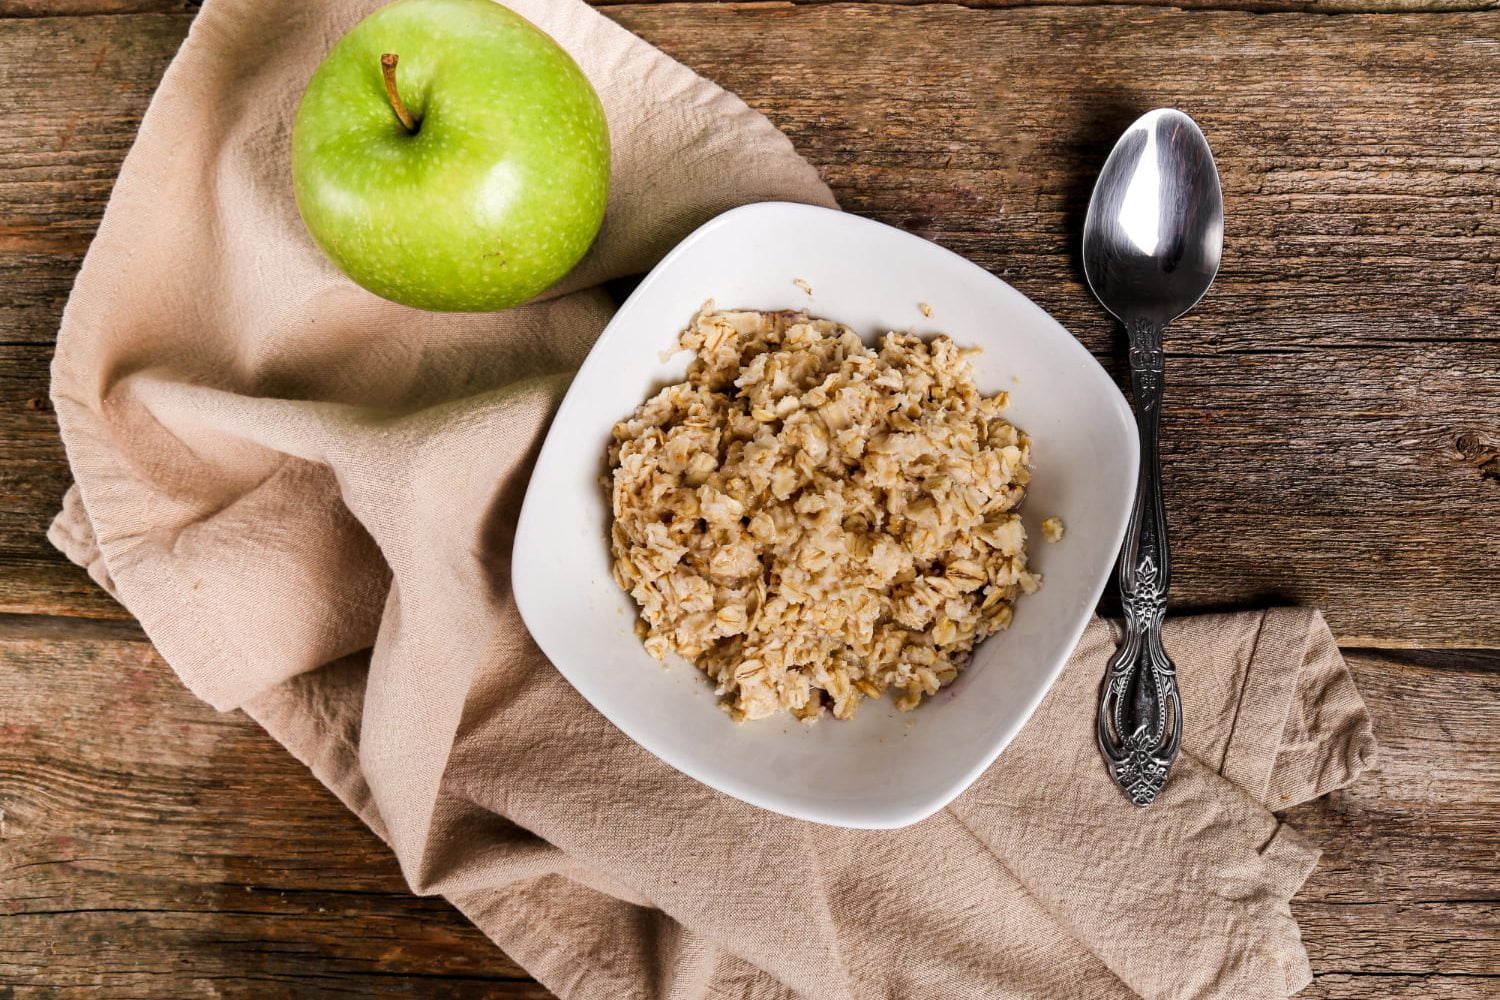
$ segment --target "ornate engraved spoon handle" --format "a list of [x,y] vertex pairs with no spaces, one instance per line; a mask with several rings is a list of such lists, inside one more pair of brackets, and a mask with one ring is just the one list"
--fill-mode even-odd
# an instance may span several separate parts
[[1164,371],[1162,340],[1163,325],[1137,319],[1129,323],[1131,375],[1140,442],[1140,470],[1134,504],[1119,561],[1118,580],[1125,618],[1125,638],[1110,662],[1102,688],[1097,723],[1098,743],[1112,776],[1135,806],[1150,806],[1163,787],[1180,745],[1182,715],[1174,665],[1163,648],[1161,634],[1170,579],[1169,549],[1160,484],[1158,433]]

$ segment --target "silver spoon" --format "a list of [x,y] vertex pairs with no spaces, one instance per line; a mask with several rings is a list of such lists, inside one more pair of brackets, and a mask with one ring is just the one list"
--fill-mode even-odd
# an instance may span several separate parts
[[1165,327],[1194,306],[1211,285],[1222,257],[1223,206],[1219,179],[1208,143],[1193,119],[1174,109],[1157,109],[1139,118],[1122,136],[1110,154],[1093,191],[1084,228],[1083,263],[1088,284],[1102,305],[1128,328],[1132,388],[1140,441],[1140,469],[1133,509],[1120,556],[1118,580],[1125,618],[1125,639],[1111,660],[1101,690],[1097,727],[1098,744],[1115,781],[1136,806],[1150,806],[1164,786],[1180,746],[1183,722],[1174,664],[1163,648],[1161,633],[1170,578],[1169,548],[1161,493],[1158,436],[1164,372],[1162,337]]

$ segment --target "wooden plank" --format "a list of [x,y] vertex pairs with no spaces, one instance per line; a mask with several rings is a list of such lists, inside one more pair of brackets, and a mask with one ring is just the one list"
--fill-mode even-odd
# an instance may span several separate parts
[[[1178,606],[1213,607],[1278,601],[1320,604],[1348,644],[1500,646],[1500,618],[1484,598],[1500,589],[1500,262],[1499,91],[1477,86],[1500,61],[1500,14],[1304,17],[1123,9],[972,10],[959,7],[658,5],[611,7],[608,14],[764,110],[821,169],[847,207],[938,240],[1010,280],[1059,318],[1119,374],[1119,336],[1085,291],[1075,265],[1078,229],[1094,173],[1116,132],[1141,107],[1174,103],[1200,116],[1216,146],[1230,209],[1226,266],[1204,306],[1172,330],[1165,454]],[[0,340],[42,344],[51,338],[64,293],[151,88],[190,20],[186,15],[0,21],[8,77],[30,96],[19,127],[0,135],[0,217],[16,221],[0,244]],[[25,612],[111,613],[38,539],[64,475],[37,460],[8,473],[19,507],[0,533],[0,608]],[[13,402],[0,415],[0,438],[38,434],[48,415],[17,409],[42,396],[43,365],[18,346]],[[877,60],[832,60],[848,51],[880,51]]]
[[[49,350],[69,289],[151,93],[186,30],[189,17],[150,17],[114,19],[122,30],[98,30],[103,19],[56,19],[44,23],[0,20],[0,91],[26,95],[0,140],[0,343],[0,481],[0,610],[122,618],[129,616],[82,572],[59,557],[45,541],[44,532],[70,479],[48,399]],[[69,82],[57,86],[63,65]]]
[[[1478,557],[1494,547],[1483,539],[1495,520],[1483,507],[1469,514],[1470,496],[1444,465],[1441,422],[1454,419],[1481,422],[1500,412],[1500,389],[1489,391],[1484,381],[1431,382],[1414,399],[1413,408],[1390,419],[1351,412],[1341,423],[1334,404],[1319,412],[1319,379],[1313,374],[1285,394],[1306,437],[1264,424],[1254,406],[1214,408],[1215,425],[1225,429],[1218,438],[1201,433],[1197,415],[1177,413],[1168,422],[1168,470],[1197,480],[1168,501],[1177,533],[1177,593],[1180,603],[1221,604],[1296,601],[1324,606],[1345,642],[1373,644],[1433,635],[1423,618],[1439,597],[1453,602],[1449,615],[1465,615],[1466,598],[1486,593],[1467,589],[1449,561],[1479,540]],[[50,350],[39,345],[0,346],[0,435],[5,457],[0,470],[0,611],[120,617],[126,613],[50,547],[43,536],[70,478],[45,393]],[[1297,469],[1316,473],[1324,459],[1317,433],[1337,433],[1345,449],[1374,457],[1367,470],[1346,467],[1303,484],[1285,484],[1277,496],[1290,507],[1268,512],[1211,504],[1216,494],[1237,498],[1236,482],[1255,482],[1266,453],[1278,452]],[[1400,359],[1374,349],[1365,356],[1384,362],[1346,373],[1339,391],[1368,400],[1388,391],[1387,373]],[[1433,349],[1439,364],[1471,370],[1488,364],[1489,348],[1449,343]],[[1178,391],[1207,397],[1225,392],[1221,374],[1192,371],[1179,381]],[[1381,568],[1391,564],[1398,573],[1419,565],[1434,593],[1391,588]],[[1254,576],[1244,574],[1266,545],[1300,553],[1296,566],[1262,565]],[[1491,617],[1456,618],[1459,639],[1494,625]],[[1382,498],[1383,510],[1359,509],[1359,493]],[[1411,460],[1393,468],[1379,457],[1406,451]],[[1371,630],[1368,615],[1388,615],[1391,628]],[[1383,496],[1392,478],[1406,481],[1395,497]],[[1255,387],[1246,385],[1242,399],[1255,400]]]
[[[1,996],[100,996],[154,1000],[171,997],[334,997],[544,1000],[554,995],[522,972],[505,973],[509,961],[445,902],[335,894],[310,894],[267,901],[256,891],[237,894],[228,886],[218,894],[193,894],[142,908],[132,892],[123,905],[99,907],[93,898],[44,904],[52,908],[12,913],[4,917],[6,935],[0,939],[0,984],[44,991]],[[94,889],[87,875],[67,874],[73,888],[84,893]]]
[[1375,719],[1381,754],[1377,767],[1352,787],[1288,811],[1285,820],[1324,850],[1320,864],[1292,906],[1318,979],[1308,996],[1341,997],[1467,997],[1494,994],[1500,984],[1500,916],[1500,831],[1494,820],[1500,813],[1500,676],[1494,656],[1455,657],[1448,665],[1422,666],[1378,654],[1349,654],[1351,667]]
[[[1358,906],[1297,902],[1293,908],[1315,969],[1378,971],[1395,975],[1419,975],[1438,970],[1448,974],[1500,976],[1500,897],[1476,902],[1380,903]],[[1380,927],[1380,934],[1370,934],[1371,926]]]
[[1351,787],[1288,811],[1285,820],[1324,850],[1320,864],[1292,905],[1315,971],[1360,974],[1349,981],[1318,982],[1325,996],[1467,996],[1475,980],[1427,983],[1418,991],[1414,979],[1392,995],[1378,992],[1398,984],[1367,981],[1368,975],[1422,977],[1432,973],[1500,976],[1500,832],[1494,820],[1500,813],[1500,676],[1493,661],[1440,667],[1415,665],[1386,656],[1349,654],[1351,668],[1374,717],[1381,758],[1376,768]]
[[[1300,898],[1304,903],[1358,907],[1399,901],[1423,905],[1436,902],[1475,903],[1500,900],[1500,825],[1494,821],[1500,813],[1500,676],[1494,656],[1444,666],[1416,665],[1387,654],[1347,653],[1356,680],[1370,707],[1380,748],[1379,765],[1352,787],[1288,811],[1285,819],[1324,849],[1319,869]],[[1500,908],[1490,907],[1490,930],[1495,930]],[[1494,963],[1500,948],[1492,944],[1489,954]]]
[[0,985],[46,989],[48,997],[100,993],[118,997],[231,996],[501,997],[532,1000],[549,996],[443,900],[410,896],[387,849],[297,763],[243,715],[220,715],[189,696],[143,638],[121,638],[119,625],[0,619],[0,815]]
[[[678,3],[695,3],[744,8],[851,4],[917,7],[937,4],[982,10],[1007,9],[1041,6],[1094,7],[1108,6],[1167,7],[1190,11],[1243,11],[1261,13],[1450,13],[1496,9],[1496,0],[671,0]],[[173,0],[20,0],[69,8],[87,7],[91,3],[137,2],[146,5],[169,3]],[[597,7],[642,5],[660,0],[586,0]]]
[[[1494,9],[1495,0],[1048,0],[1060,6],[1089,6],[1118,5],[1178,8],[1192,10],[1239,10],[1259,12],[1338,13],[1389,13],[1456,12]],[[0,10],[0,17],[82,16],[99,14],[178,13],[195,10],[202,5],[202,0],[9,0]],[[933,3],[950,3],[975,9],[995,9],[1038,5],[1042,0],[856,0],[863,3],[917,6]],[[846,3],[852,0],[739,0],[732,5],[744,7],[769,7],[808,4]],[[586,0],[595,6],[619,6],[644,3],[650,0]],[[727,0],[677,0],[688,3],[723,3]]]
[[[351,991],[370,996],[545,996],[518,983],[520,972],[442,903],[408,897],[387,851],[299,765],[240,714],[218,715],[192,698],[130,625],[0,617],[0,703],[8,706],[0,746],[0,914],[0,983],[89,987],[119,996],[186,997],[206,978],[227,992],[288,989],[293,976],[309,990]],[[1383,750],[1379,769],[1348,790],[1290,811],[1287,820],[1325,849],[1323,860],[1294,905],[1319,980],[1312,995],[1328,997],[1471,997],[1496,988],[1499,890],[1495,817],[1500,803],[1500,673],[1481,667],[1443,669],[1359,653],[1350,662],[1376,719]]]
[[6,0],[4,6],[0,6],[0,18],[22,18],[155,13],[190,13],[201,7],[203,0]]
[[0,19],[0,92],[6,95],[8,127],[0,132],[0,333],[0,341],[50,343],[54,338],[64,302],[150,96],[187,29],[190,16],[143,16],[126,18],[60,18],[37,21]]
[[0,345],[0,611],[70,614],[106,618],[129,618],[128,613],[93,582],[83,570],[67,562],[46,541],[45,532],[71,479],[47,393],[51,349],[42,344]]
[[1494,1000],[1497,987],[1492,977],[1454,976],[1439,974],[1410,975],[1363,975],[1339,973],[1318,976],[1310,987],[1297,995],[1298,1000]]

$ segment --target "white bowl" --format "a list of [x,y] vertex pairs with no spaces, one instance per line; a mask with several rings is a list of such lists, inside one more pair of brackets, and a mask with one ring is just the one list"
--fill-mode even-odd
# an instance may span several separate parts
[[[1064,328],[1023,295],[978,266],[932,243],[865,218],[801,204],[761,203],[725,212],[690,235],[647,276],[607,326],[574,380],[552,424],[529,484],[514,546],[513,587],[520,612],[537,643],[564,677],[615,726],[668,764],[717,790],[788,816],[846,827],[891,828],[918,822],[950,802],[990,764],[1025,723],[1074,649],[1110,572],[1126,525],[1136,474],[1138,447],[1131,411],[1105,371]],[[718,706],[709,680],[682,660],[667,668],[647,655],[633,631],[637,608],[610,576],[608,497],[600,483],[611,427],[662,386],[683,379],[689,354],[664,355],[707,299],[724,308],[800,309],[847,324],[870,340],[891,329],[948,333],[960,344],[983,347],[974,364],[980,390],[1011,392],[1009,418],[1033,438],[1034,477],[1023,510],[1032,565],[1045,575],[1041,591],[1018,599],[1012,627],[983,642],[958,680],[912,712],[898,713],[887,699],[863,702],[855,720],[802,724],[786,717],[736,724]],[[1052,514],[1065,520],[1066,537],[1054,545],[1042,540],[1039,524]],[[1092,726],[1090,706],[1079,706],[1079,726]]]

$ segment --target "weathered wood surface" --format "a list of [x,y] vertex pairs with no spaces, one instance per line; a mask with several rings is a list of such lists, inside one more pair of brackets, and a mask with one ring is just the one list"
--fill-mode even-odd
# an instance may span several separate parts
[[[1330,13],[1371,13],[1464,12],[1496,9],[1498,0],[679,0],[683,2],[723,4],[727,6],[767,8],[817,4],[858,3],[915,6],[940,3],[979,9],[993,9],[1032,6],[1129,6],[1172,7],[1190,10],[1239,10],[1259,12]],[[143,13],[181,13],[198,9],[203,0],[8,0],[0,9],[0,17],[29,17]],[[651,0],[587,0],[597,7],[637,5]]]
[[[968,255],[1038,299],[1118,373],[1118,342],[1078,280],[1074,249],[1090,182],[1115,133],[1141,108],[1172,103],[1196,114],[1215,143],[1229,205],[1226,267],[1205,307],[1173,330],[1167,457],[1181,602],[1201,606],[1294,599],[1323,605],[1346,644],[1500,646],[1500,90],[1500,17],[1492,0],[1152,0],[1082,9],[1093,0],[860,3],[646,4],[604,0],[608,14],[765,111],[822,171],[847,208],[912,230]],[[183,691],[130,622],[125,614],[40,537],[68,478],[46,393],[51,341],[70,285],[152,89],[190,23],[196,0],[0,0],[0,328],[0,610],[69,618],[0,616],[0,996],[547,997],[443,902],[411,898],[384,847],[246,718],[214,715]],[[1420,651],[1354,657],[1384,748],[1382,767],[1350,790],[1290,811],[1288,820],[1325,848],[1322,864],[1294,905],[1318,978],[1306,997],[1470,999],[1500,992],[1500,662],[1493,653]]]
[[[1361,645],[1500,646],[1500,615],[1481,596],[1500,591],[1500,447],[1500,89],[1479,84],[1500,74],[1500,13],[1311,16],[1205,13],[1120,7],[981,10],[959,7],[667,5],[610,6],[607,13],[763,109],[822,170],[847,208],[908,228],[968,255],[1036,298],[1118,371],[1117,333],[1082,287],[1075,261],[1079,225],[1093,175],[1117,130],[1141,107],[1175,103],[1200,117],[1216,147],[1229,207],[1226,265],[1207,302],[1171,331],[1165,457],[1179,604],[1202,607],[1291,600],[1322,605],[1343,641]],[[0,526],[0,610],[115,614],[40,538],[64,475],[42,452],[51,416],[32,402],[45,397],[45,357],[68,287],[151,89],[189,23],[190,14],[0,19],[6,92],[27,95],[0,141],[0,339],[12,345],[0,441],[38,456],[3,473],[9,508]]]
[[1392,976],[1335,974],[1321,977],[1306,991],[1297,996],[1303,1000],[1365,1000],[1372,997],[1381,1000],[1494,1000],[1495,986],[1492,978],[1439,975]]
[[100,589],[83,571],[59,558],[42,536],[59,500],[71,480],[46,391],[50,351],[31,345],[0,344],[0,605],[20,606],[35,613],[73,615],[106,618],[127,618],[129,614]]
[[411,896],[386,848],[284,751],[242,715],[220,715],[189,697],[134,626],[105,623],[80,627],[0,619],[0,907],[0,996],[87,995],[152,998],[179,996],[548,997],[445,901]]
[[[242,714],[218,715],[192,698],[131,626],[106,623],[83,626],[0,618],[0,704],[7,706],[0,748],[0,984],[92,988],[112,996],[195,996],[207,981],[228,994],[311,996],[352,992],[367,996],[545,996],[484,939],[439,901],[410,898],[386,849],[307,773]],[[1294,905],[1318,978],[1310,997],[1477,996],[1500,987],[1500,878],[1494,861],[1500,848],[1500,660],[1470,669],[1421,668],[1388,658],[1357,654],[1351,662],[1379,725],[1381,766],[1354,787],[1290,811],[1287,820],[1326,849],[1321,864]]]
[[[1422,977],[1439,970],[1446,975],[1500,976],[1500,739],[1500,656],[1447,669],[1412,665],[1389,655],[1349,654],[1355,677],[1374,717],[1381,748],[1379,765],[1352,787],[1286,812],[1286,820],[1325,850],[1320,865],[1292,905],[1314,968],[1320,974],[1317,989],[1329,996],[1382,996],[1387,987],[1355,982],[1341,985],[1323,980],[1333,973]],[[1478,981],[1434,982],[1403,996],[1477,995]],[[1500,992],[1500,979],[1490,979],[1487,989]]]

